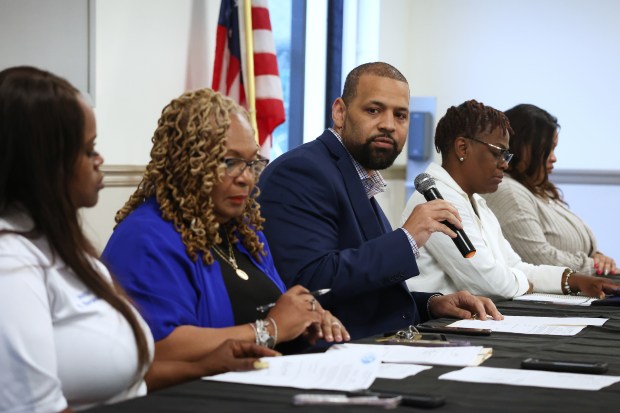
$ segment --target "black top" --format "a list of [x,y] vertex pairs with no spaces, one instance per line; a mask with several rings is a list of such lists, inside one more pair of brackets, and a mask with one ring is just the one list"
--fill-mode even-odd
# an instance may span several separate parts
[[[235,325],[243,324],[253,322],[259,318],[265,318],[266,313],[259,313],[255,307],[275,302],[282,293],[266,274],[261,271],[256,265],[254,265],[248,256],[240,252],[236,247],[237,244],[233,244],[233,253],[236,261],[239,268],[246,272],[249,277],[248,281],[241,279],[227,260],[225,260],[212,250],[213,257],[219,262],[222,270],[222,275],[231,303]],[[228,256],[228,240],[222,229],[220,235],[223,241],[218,247]]]

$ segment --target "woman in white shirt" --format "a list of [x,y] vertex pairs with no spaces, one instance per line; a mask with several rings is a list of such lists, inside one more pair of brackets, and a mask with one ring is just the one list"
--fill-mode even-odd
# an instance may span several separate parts
[[[437,125],[434,145],[442,155],[442,165],[431,164],[426,172],[435,178],[437,188],[444,198],[456,207],[460,215],[465,232],[477,250],[473,258],[465,259],[448,236],[438,233],[432,234],[420,253],[418,264],[421,275],[408,280],[410,290],[435,291],[450,293],[460,290],[466,290],[476,295],[484,295],[496,299],[507,299],[524,294],[529,291],[565,294],[580,293],[590,296],[600,297],[607,293],[620,292],[620,288],[610,281],[576,273],[572,269],[561,266],[534,265],[523,262],[504,237],[496,217],[479,194],[491,193],[497,190],[512,155],[508,150],[511,130],[508,120],[503,113],[471,99],[457,107],[451,107]],[[426,202],[421,193],[415,193],[408,202],[402,217],[407,217],[416,205]]]
[[510,244],[524,261],[534,264],[567,265],[580,272],[600,275],[617,272],[615,260],[599,251],[595,236],[586,223],[570,211],[559,190],[549,179],[556,160],[555,150],[558,143],[560,127],[556,118],[543,109],[531,104],[520,104],[505,112],[515,133],[511,140],[511,149],[516,155],[506,171],[507,175],[495,193],[483,195],[487,203],[497,217]]
[[227,370],[252,368],[257,356],[278,354],[250,343],[227,342],[208,357],[193,363],[159,362],[151,365],[153,342],[147,326],[113,281],[108,271],[95,257],[95,251],[80,229],[77,208],[94,206],[103,187],[102,158],[95,150],[96,126],[93,112],[73,86],[53,74],[30,67],[15,67],[0,72],[0,367],[0,412],[52,412],[77,410],[146,394],[146,384],[153,389],[188,379]]

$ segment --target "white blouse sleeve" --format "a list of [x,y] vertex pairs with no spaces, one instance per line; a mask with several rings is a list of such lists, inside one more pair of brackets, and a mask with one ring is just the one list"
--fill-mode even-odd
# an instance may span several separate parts
[[[521,295],[527,292],[529,285],[527,276],[522,270],[511,265],[505,261],[507,257],[492,250],[491,246],[507,244],[500,231],[488,228],[484,231],[474,212],[470,203],[448,188],[442,188],[442,193],[447,201],[451,202],[458,210],[461,217],[464,231],[476,249],[476,254],[470,259],[463,258],[450,237],[440,233],[433,234],[427,245],[430,253],[434,255],[444,270],[452,279],[457,289],[469,290],[472,294],[488,296],[494,299],[499,298],[506,299]],[[495,228],[494,222],[483,222],[485,226]],[[483,216],[483,220],[488,218]]]
[[43,268],[37,263],[35,258],[26,254],[18,255],[13,251],[0,251],[0,365],[2,369],[0,376],[0,412],[58,412],[67,408],[67,402],[63,395],[60,381],[56,374],[57,369],[55,345],[49,301],[45,281],[46,274]]

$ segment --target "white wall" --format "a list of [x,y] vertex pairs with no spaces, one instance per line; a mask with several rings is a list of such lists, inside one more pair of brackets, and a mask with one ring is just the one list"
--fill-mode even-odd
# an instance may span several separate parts
[[564,198],[569,205],[570,209],[590,226],[597,239],[598,245],[598,250],[620,262],[620,245],[616,233],[618,230],[618,215],[616,206],[620,199],[620,186],[616,185],[590,185],[568,184],[561,184],[557,186],[562,190]]
[[[98,123],[98,146],[108,164],[125,164],[142,165],[147,163],[151,144],[150,140],[161,111],[166,104],[186,90],[210,86],[215,40],[214,36],[219,10],[219,1],[193,0],[106,0],[96,2],[96,112]],[[206,76],[193,82],[191,74],[200,68]],[[192,8],[196,11],[198,21],[192,19]],[[189,60],[197,56],[204,56],[203,61]],[[201,46],[205,48],[196,48],[190,51],[190,46]]]
[[[620,153],[620,141],[615,138],[617,115],[620,111],[620,82],[616,81],[620,66],[620,48],[617,44],[620,34],[617,18],[620,14],[620,2],[613,0],[529,0],[509,1],[487,0],[384,0],[381,4],[381,39],[380,58],[395,65],[409,80],[413,96],[432,96],[437,98],[437,118],[443,116],[449,106],[474,98],[501,110],[507,109],[519,103],[532,103],[542,107],[557,116],[562,127],[556,169],[586,169],[619,171],[616,153]],[[596,232],[602,251],[620,260],[620,246],[612,235],[618,227],[613,207],[620,199],[620,186],[564,185],[566,198],[572,207]],[[398,162],[404,163],[402,155]]]
[[103,249],[113,229],[115,212],[123,205],[135,188],[135,172],[131,166],[146,164],[150,158],[151,138],[163,107],[173,99],[186,91],[210,86],[215,45],[215,34],[220,2],[212,0],[105,0],[96,2],[96,113],[98,125],[98,148],[104,156],[106,167],[124,165],[121,169],[130,171],[122,185],[105,188],[100,194],[100,200],[96,207],[82,211],[84,226],[90,238],[99,250]]
[[[620,67],[620,48],[617,43],[620,33],[617,17],[620,13],[620,2],[613,0],[525,0],[513,1],[479,0],[460,1],[446,0],[413,0],[408,3],[409,14],[398,23],[406,24],[408,31],[392,37],[395,54],[401,49],[408,60],[404,69],[417,95],[437,96],[438,114],[443,114],[449,106],[474,98],[503,111],[519,103],[533,103],[546,109],[558,117],[562,127],[557,168],[618,170],[616,157],[603,156],[602,148],[620,149],[613,136],[616,129],[616,117],[619,110],[620,83],[615,81]],[[385,8],[391,9],[393,2],[384,1]]]

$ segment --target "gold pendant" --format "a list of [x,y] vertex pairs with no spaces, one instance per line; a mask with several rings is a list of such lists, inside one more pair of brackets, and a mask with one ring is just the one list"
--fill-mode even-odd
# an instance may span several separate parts
[[248,280],[249,278],[248,274],[246,272],[239,268],[237,268],[236,271],[237,276],[243,280]]

